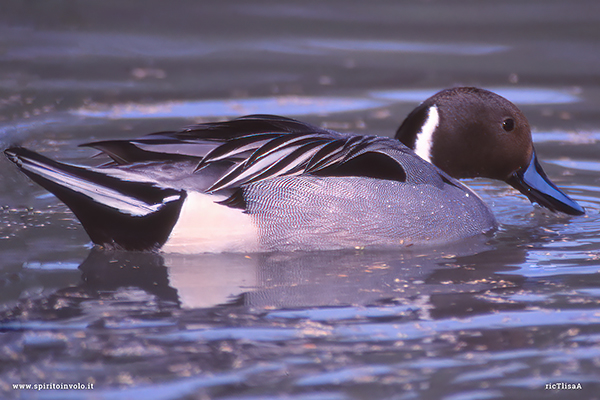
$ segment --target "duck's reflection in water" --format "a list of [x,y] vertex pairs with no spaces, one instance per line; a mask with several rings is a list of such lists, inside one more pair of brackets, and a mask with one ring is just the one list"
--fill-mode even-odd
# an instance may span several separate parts
[[[430,296],[435,294],[479,291],[492,286],[498,281],[497,271],[508,270],[506,260],[496,268],[476,269],[469,262],[461,263],[456,260],[495,251],[485,242],[486,238],[478,239],[439,249],[405,249],[401,251],[375,251],[353,250],[305,253],[168,255],[128,252],[112,252],[92,250],[81,266],[83,285],[88,291],[109,291],[121,288],[139,288],[163,301],[174,303],[179,307],[187,309],[206,308],[219,305],[234,304],[268,309],[350,305],[371,305],[394,299]],[[514,251],[515,262],[525,256],[520,251]]]

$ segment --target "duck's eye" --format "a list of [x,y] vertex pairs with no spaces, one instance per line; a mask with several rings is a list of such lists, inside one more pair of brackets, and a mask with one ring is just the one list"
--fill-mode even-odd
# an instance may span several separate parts
[[515,126],[515,122],[514,119],[510,118],[508,118],[504,120],[502,124],[503,129],[507,132],[509,132],[513,130]]

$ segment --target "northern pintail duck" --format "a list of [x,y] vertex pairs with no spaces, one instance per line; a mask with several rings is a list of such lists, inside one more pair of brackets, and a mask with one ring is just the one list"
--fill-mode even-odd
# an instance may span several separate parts
[[494,93],[476,88],[456,88],[442,91],[426,100],[410,113],[398,130],[395,138],[343,134],[284,117],[265,115],[250,115],[225,122],[205,123],[174,132],[160,132],[130,140],[109,140],[83,144],[109,156],[112,161],[97,167],[84,167],[60,163],[21,147],[8,148],[5,153],[26,175],[61,199],[78,218],[94,243],[109,248],[189,253],[203,252],[316,250],[372,246],[400,246],[454,241],[495,230],[497,223],[489,207],[471,190],[454,178],[485,177],[505,181],[536,203],[551,210],[573,215],[584,214],[584,209],[555,186],[546,175],[537,160],[527,119],[515,105]]

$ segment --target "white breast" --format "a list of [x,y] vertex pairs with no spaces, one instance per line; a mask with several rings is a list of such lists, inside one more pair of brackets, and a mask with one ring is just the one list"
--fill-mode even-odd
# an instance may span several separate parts
[[189,192],[185,200],[179,218],[161,251],[168,253],[193,254],[208,252],[209,253],[234,252],[255,252],[259,250],[258,231],[250,216],[239,209],[231,208],[214,202],[219,199],[212,195],[195,192]]

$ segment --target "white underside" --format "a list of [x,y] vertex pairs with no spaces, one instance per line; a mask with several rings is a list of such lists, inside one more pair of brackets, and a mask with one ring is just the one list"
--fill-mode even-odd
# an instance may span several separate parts
[[162,250],[167,253],[194,254],[205,253],[240,252],[255,252],[259,250],[258,231],[250,216],[239,210],[215,203],[215,196],[194,192],[189,192],[184,202],[179,218]]

